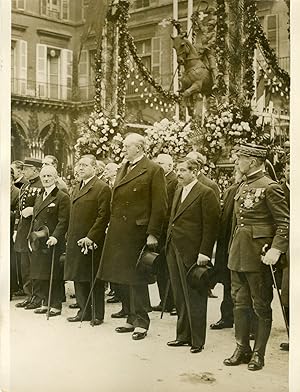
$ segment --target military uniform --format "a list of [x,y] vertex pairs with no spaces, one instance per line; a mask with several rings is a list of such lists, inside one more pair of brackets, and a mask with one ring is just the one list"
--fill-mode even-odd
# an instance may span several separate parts
[[[247,176],[235,195],[233,225],[233,234],[229,253],[228,266],[231,271],[231,279],[232,285],[231,292],[234,305],[234,318],[237,347],[236,351],[232,357],[223,362],[230,366],[249,361],[248,370],[259,370],[264,364],[264,355],[272,324],[272,313],[271,304],[273,297],[272,279],[270,266],[262,263],[262,253],[265,245],[285,255],[288,249],[289,211],[282,189],[278,183],[265,176],[262,170],[256,170]],[[253,355],[249,344],[249,317],[251,304],[258,319]],[[241,155],[253,157],[263,157],[260,147],[241,149]]]
[[30,258],[27,238],[31,224],[32,216],[25,218],[21,215],[22,210],[28,207],[33,207],[37,196],[41,193],[42,189],[42,184],[40,178],[36,176],[36,178],[29,180],[29,182],[23,185],[20,190],[19,205],[16,216],[15,225],[15,229],[17,232],[14,248],[15,246],[15,251],[20,253],[21,265],[21,270],[23,285],[23,290],[27,296],[27,300],[29,300],[33,297],[34,291],[32,286],[32,282],[30,276]]

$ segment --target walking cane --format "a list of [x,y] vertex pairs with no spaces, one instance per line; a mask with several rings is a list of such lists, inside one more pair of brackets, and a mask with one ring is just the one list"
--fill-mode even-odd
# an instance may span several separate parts
[[282,301],[280,292],[277,285],[275,276],[274,272],[273,267],[274,266],[270,265],[271,275],[272,273],[273,282],[277,292],[281,308],[287,332],[288,338],[289,336],[289,327],[288,322],[285,311]]
[[169,292],[170,286],[170,278],[168,278],[168,279],[164,295],[164,297],[163,301],[161,314],[160,319],[164,318],[163,317],[163,314],[165,311],[167,300]]
[[91,308],[92,314],[92,326],[94,326],[94,319],[95,321],[94,314],[94,295],[93,291],[97,278],[96,276],[94,279],[94,264],[93,266],[94,260],[94,243],[92,243],[92,261],[91,286],[89,294],[84,308],[82,313],[80,323],[80,328],[84,318],[89,302],[92,295],[92,310]]
[[51,266],[50,280],[49,289],[48,298],[47,315],[47,320],[49,320],[50,306],[52,291],[53,274],[54,268],[55,250],[55,245],[53,245],[52,255]]

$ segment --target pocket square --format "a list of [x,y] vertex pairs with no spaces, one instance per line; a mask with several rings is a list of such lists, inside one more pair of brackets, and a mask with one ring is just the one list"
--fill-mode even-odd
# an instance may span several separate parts
[[48,207],[55,207],[55,203],[51,203]]

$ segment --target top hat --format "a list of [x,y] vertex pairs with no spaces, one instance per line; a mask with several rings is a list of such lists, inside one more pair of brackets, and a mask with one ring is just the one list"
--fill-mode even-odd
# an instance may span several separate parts
[[29,244],[32,251],[36,251],[41,250],[41,249],[46,247],[46,241],[48,240],[49,236],[49,230],[47,226],[43,225],[36,231],[34,231],[30,234],[29,239]]
[[265,159],[267,155],[267,148],[266,148],[262,146],[249,143],[245,143],[240,145],[237,147],[237,154],[247,156],[256,157]]
[[25,158],[24,162],[24,166],[31,167],[41,168],[42,166],[42,160],[41,160],[37,158],[33,158],[29,157],[31,158]]
[[[141,252],[137,261],[136,268],[136,270],[142,274],[147,277],[152,281],[155,274],[156,274],[157,270],[157,266],[159,253],[154,252],[149,250],[146,245],[144,246]],[[156,279],[154,277],[154,283]]]
[[189,269],[186,274],[187,284],[188,282],[189,286],[193,288],[198,290],[208,288],[209,282],[208,266],[200,266],[196,263],[194,263]]

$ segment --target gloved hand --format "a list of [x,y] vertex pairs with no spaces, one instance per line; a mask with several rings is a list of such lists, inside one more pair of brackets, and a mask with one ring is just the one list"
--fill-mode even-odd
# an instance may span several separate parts
[[274,248],[270,248],[266,253],[264,257],[262,257],[262,262],[267,265],[272,265],[276,264],[280,257],[281,253],[278,249]]
[[51,236],[50,236],[46,243],[46,244],[48,247],[56,245],[58,241],[55,237]]

